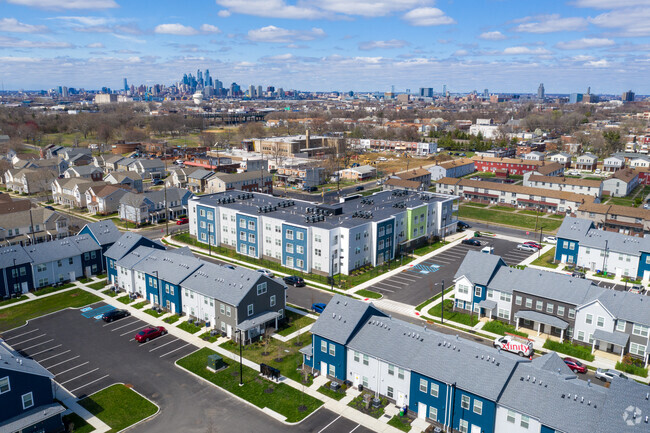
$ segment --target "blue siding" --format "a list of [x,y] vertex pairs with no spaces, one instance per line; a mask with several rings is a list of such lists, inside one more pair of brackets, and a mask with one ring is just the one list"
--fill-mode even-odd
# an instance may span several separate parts
[[154,303],[159,303],[157,304],[162,305],[160,302],[159,295],[160,293],[158,284],[163,282],[161,281],[159,282],[157,277],[154,275],[145,274],[146,298],[147,300],[151,301],[151,295],[154,294]]
[[559,433],[559,431],[556,431],[556,430],[543,425],[541,427],[540,433],[554,433],[558,432]]
[[[493,402],[457,388],[454,393],[454,408],[453,412],[454,416],[453,424],[453,428],[458,430],[460,425],[460,420],[464,420],[468,422],[468,431],[472,431],[472,425],[480,426],[482,433],[493,433],[494,429],[496,412],[496,404]],[[462,408],[462,395],[470,397],[470,402],[469,409]],[[474,405],[477,400],[482,403],[481,415],[474,412]]]
[[[284,266],[287,266],[287,260],[290,256],[293,262],[293,266],[288,266],[306,272],[307,270],[307,229],[283,223],[282,226],[282,262]],[[292,252],[287,251],[288,244],[292,244]],[[287,237],[290,230],[292,234],[291,238]],[[300,267],[298,260],[302,260],[302,264]],[[301,254],[297,251],[302,249]],[[303,239],[298,239],[300,235]]]
[[88,266],[91,270],[91,274],[95,275],[101,272],[102,268],[102,256],[101,251],[98,246],[98,249],[93,251],[88,252],[81,255],[82,268],[84,273]]
[[560,262],[563,255],[567,255],[567,262],[569,262],[569,257],[573,257],[573,260],[569,263],[577,263],[578,252],[579,248],[579,243],[575,241],[562,238],[558,238],[556,248],[556,252],[555,259]]
[[[446,417],[446,409],[447,387],[445,383],[434,380],[424,376],[416,372],[411,372],[411,378],[409,404],[409,410],[418,413],[419,403],[427,404],[427,418],[429,418],[430,407],[435,407],[437,410],[437,418],[435,421],[443,423]],[[426,392],[420,391],[420,382],[421,378],[427,382],[427,387]],[[431,393],[431,385],[438,385],[438,396],[434,397]]]
[[[375,259],[377,264],[391,260],[394,256],[394,219],[390,219],[390,220],[377,223],[377,237],[376,242],[377,250]],[[381,243],[382,248],[379,247]]]
[[637,276],[642,278],[644,276],[644,272],[646,271],[650,271],[650,253],[642,252],[641,255],[638,267],[638,272]]
[[[21,414],[26,411],[32,410],[36,407],[53,402],[52,384],[48,377],[16,371],[4,369],[0,369],[0,377],[9,377],[10,387],[10,391],[0,395],[0,423],[8,419]],[[23,409],[22,404],[22,395],[32,392],[34,406],[27,409]]]
[[[473,296],[473,300],[474,304],[478,303],[481,301],[486,299],[487,293],[487,288],[484,286],[476,284],[474,290]],[[481,290],[480,296],[477,296],[476,292],[476,288],[480,288]]]
[[[237,229],[237,251],[242,254],[256,257],[260,256],[259,248],[258,246],[259,242],[258,227],[259,227],[258,218],[238,213],[236,215]],[[254,248],[254,254],[253,254],[250,247]],[[250,223],[252,223],[252,228],[248,228]],[[242,227],[242,220],[244,223],[244,227]],[[251,235],[255,236],[253,241]],[[241,238],[243,234],[244,239]]]
[[[100,262],[98,268],[103,272],[108,269],[105,265],[106,261],[104,257],[104,253],[114,244],[112,243],[108,244],[100,245],[101,248],[100,253],[101,257],[100,258]],[[79,232],[79,236],[85,234],[92,238],[95,242],[99,243],[94,235],[88,226],[86,226]]]
[[162,305],[167,308],[167,301],[168,301],[175,306],[175,313],[180,314],[182,309],[181,296],[181,290],[180,286],[168,283],[162,279],[160,282],[162,285],[163,290],[162,293]]
[[107,279],[109,283],[113,283],[117,281],[117,271],[115,267],[116,265],[116,260],[106,257],[106,261]]
[[[208,243],[211,236],[212,238],[211,245],[216,245],[216,212],[215,208],[201,205],[197,205],[197,240],[203,243]],[[200,216],[203,211],[204,215]]]
[[[334,365],[335,369],[335,378],[341,380],[345,380],[347,367],[346,362],[346,350],[344,346],[339,344],[315,335],[313,341],[314,341],[313,352],[314,356],[313,357],[314,368],[320,370],[322,361],[328,364],[328,372],[321,372],[321,374],[329,374],[329,365]],[[322,352],[322,344],[323,340],[327,345],[327,352]],[[330,349],[333,345],[334,351],[334,355],[330,355]]]

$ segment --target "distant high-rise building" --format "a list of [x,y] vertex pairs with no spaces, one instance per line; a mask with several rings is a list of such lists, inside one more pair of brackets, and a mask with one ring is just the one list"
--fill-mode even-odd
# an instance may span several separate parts
[[627,102],[633,102],[635,99],[635,94],[633,91],[629,90],[622,94],[622,101]]
[[283,88],[278,88],[277,93],[277,97],[279,98],[283,98],[285,96]]
[[125,92],[129,90],[129,87],[127,82],[127,78],[124,78],[123,80],[124,84],[123,88]]
[[253,85],[249,85],[249,88],[248,93],[250,98],[255,98],[255,87]]
[[537,91],[537,98],[540,99],[544,99],[545,97],[545,90],[544,85],[545,84],[541,83],[540,84]]
[[420,88],[420,96],[423,97],[433,97],[433,88]]
[[212,80],[208,69],[205,70],[204,79],[204,85],[205,87],[210,86],[212,86]]
[[231,85],[230,90],[230,96],[235,97],[241,95],[241,88],[237,83],[233,82]]
[[571,93],[569,99],[569,103],[573,104],[582,102],[584,97],[585,96],[581,93]]
[[69,96],[68,89],[66,86],[63,86],[61,91],[61,95],[62,97],[67,98]]
[[489,89],[485,88],[487,89],[484,89],[483,96],[485,98],[489,98]]
[[270,86],[268,87],[267,87],[266,91],[271,94],[275,92],[275,88],[274,86]]
[[258,85],[257,87],[256,94],[258,98],[260,98],[262,97],[263,89],[261,85]]

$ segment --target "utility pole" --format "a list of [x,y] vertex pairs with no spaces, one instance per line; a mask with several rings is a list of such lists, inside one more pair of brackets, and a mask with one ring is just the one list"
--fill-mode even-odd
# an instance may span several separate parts
[[442,283],[441,294],[441,324],[444,324],[444,299],[445,283],[443,278],[441,285]]
[[164,197],[165,215],[166,235],[169,236],[169,208],[167,200],[167,187],[165,178],[166,176],[167,170],[166,147],[166,142],[163,142],[163,156],[164,166],[163,181]]

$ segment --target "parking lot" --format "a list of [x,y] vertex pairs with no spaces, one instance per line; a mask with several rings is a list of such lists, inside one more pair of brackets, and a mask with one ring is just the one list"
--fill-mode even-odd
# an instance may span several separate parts
[[475,246],[459,244],[403,271],[398,274],[374,284],[370,289],[382,294],[385,298],[412,305],[418,305],[440,292],[440,285],[433,285],[444,280],[447,287],[453,284],[453,278],[462,261],[469,250],[479,251],[486,246],[494,247],[494,254],[501,256],[508,265],[518,264],[534,253],[516,250],[517,243],[506,240],[488,237],[476,238],[481,242],[481,246]]

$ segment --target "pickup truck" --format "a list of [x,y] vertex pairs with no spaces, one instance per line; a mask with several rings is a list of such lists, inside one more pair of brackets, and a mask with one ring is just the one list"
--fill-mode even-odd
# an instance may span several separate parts
[[507,333],[501,337],[497,337],[494,341],[494,346],[503,350],[518,354],[520,356],[524,356],[528,357],[532,356],[533,352],[533,344],[532,340],[512,334]]

